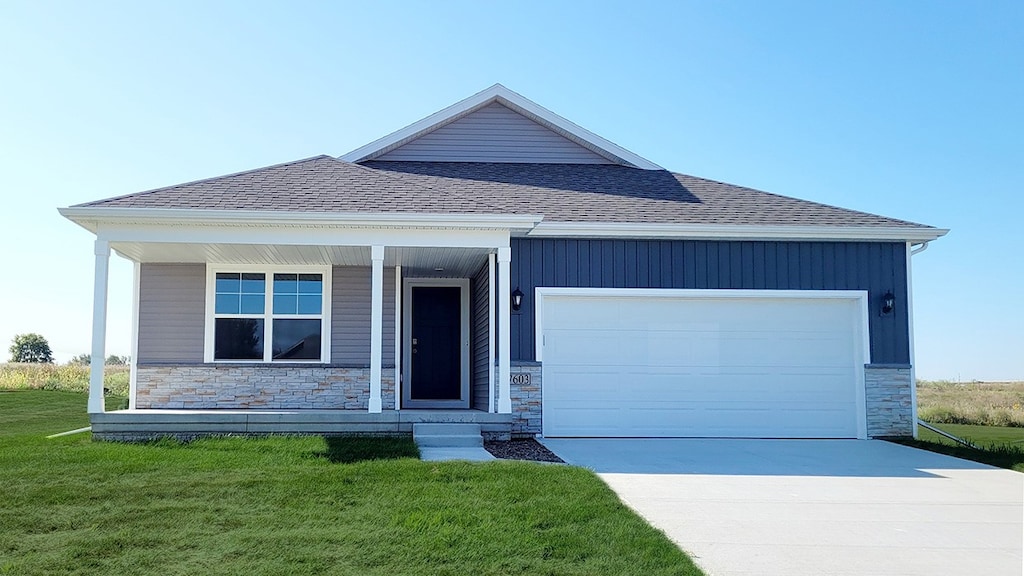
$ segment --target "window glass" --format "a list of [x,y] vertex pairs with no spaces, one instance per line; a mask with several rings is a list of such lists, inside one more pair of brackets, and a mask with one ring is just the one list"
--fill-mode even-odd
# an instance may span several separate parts
[[315,294],[322,294],[322,282],[320,274],[300,274],[298,277],[298,293]]
[[[224,361],[303,360],[320,362],[323,319],[323,274],[274,273],[272,277],[273,298],[269,298],[266,273],[252,272],[217,272],[214,284],[214,359]],[[295,318],[272,318],[269,313],[282,316],[300,316]],[[265,343],[264,336],[271,340]]]
[[273,310],[275,314],[297,314],[297,296],[293,294],[285,294],[275,293]]
[[322,297],[318,294],[314,295],[304,294],[300,294],[298,297],[297,307],[298,305],[297,314],[311,314],[318,315],[321,313],[322,305]]
[[273,344],[273,360],[290,359],[320,360],[321,342],[321,321],[317,319],[278,319],[273,320],[272,332]]
[[264,300],[265,286],[265,275],[261,273],[217,273],[215,285],[215,314],[263,314],[265,306]]
[[262,360],[264,351],[263,343],[264,325],[264,320],[255,318],[216,318],[215,323],[215,335],[214,358],[218,360]]
[[240,313],[245,314],[263,314],[265,305],[265,295],[261,294],[242,294],[240,297]]
[[241,292],[251,294],[265,294],[265,275],[262,273],[243,273],[241,276]]
[[322,274],[274,274],[274,291],[273,314],[302,314],[319,315],[322,311],[322,293],[323,289]]
[[217,293],[240,293],[240,274],[226,273],[218,273],[216,276],[216,289]]

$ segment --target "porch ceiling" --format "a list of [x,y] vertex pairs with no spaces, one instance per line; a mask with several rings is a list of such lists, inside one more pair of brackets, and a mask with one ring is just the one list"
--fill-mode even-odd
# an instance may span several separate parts
[[[112,242],[110,247],[129,260],[146,263],[203,263],[269,265],[273,264],[363,266],[371,266],[371,251],[369,246],[286,245],[260,244]],[[486,255],[495,250],[484,248],[441,247],[390,247],[385,249],[385,267],[402,265],[404,275],[467,277],[475,273],[486,260]]]

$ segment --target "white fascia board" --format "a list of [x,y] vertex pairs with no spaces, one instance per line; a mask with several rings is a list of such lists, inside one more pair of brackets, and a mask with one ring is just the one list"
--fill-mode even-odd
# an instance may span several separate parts
[[173,225],[112,225],[100,227],[96,237],[113,243],[229,244],[245,244],[291,246],[372,246],[377,245],[403,248],[428,247],[472,248],[489,249],[509,245],[509,235],[507,230],[460,229],[386,228],[261,227],[228,227]]
[[433,114],[421,120],[344,155],[339,159],[350,162],[359,162],[372,159],[388,151],[439,128],[493,102],[497,102],[527,116],[532,116],[532,120],[557,128],[602,155],[614,160],[619,160],[637,168],[651,170],[662,170],[663,168],[587,130],[499,84],[495,84],[489,88]]
[[101,226],[130,224],[147,225],[246,227],[311,227],[334,228],[378,228],[457,229],[485,229],[530,230],[544,218],[537,215],[403,213],[340,213],[181,209],[154,209],[87,207],[69,207],[59,209],[60,214],[95,233]]
[[832,241],[851,240],[874,241],[931,241],[946,234],[949,230],[923,227],[919,228],[889,227],[785,226],[676,224],[594,223],[590,222],[541,222],[527,233],[527,237],[579,237],[602,238],[667,238],[734,240],[821,240]]

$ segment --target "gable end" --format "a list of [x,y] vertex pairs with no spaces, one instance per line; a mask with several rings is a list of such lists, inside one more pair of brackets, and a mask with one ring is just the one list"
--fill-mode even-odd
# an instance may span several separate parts
[[576,143],[498,102],[492,103],[377,157],[377,161],[410,161],[591,164],[613,164],[610,160]]

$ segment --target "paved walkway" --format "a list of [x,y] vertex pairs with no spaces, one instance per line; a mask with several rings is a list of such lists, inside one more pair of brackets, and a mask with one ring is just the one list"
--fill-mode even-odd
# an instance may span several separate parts
[[624,501],[681,546],[711,576],[922,575],[1022,575],[1024,539],[1024,474],[1013,472],[881,441],[642,439],[546,439],[542,442],[567,462],[594,469]]

